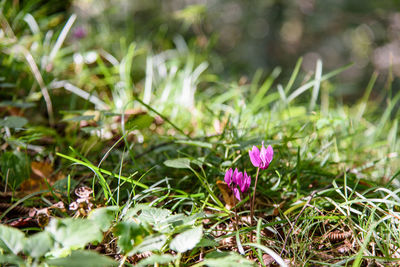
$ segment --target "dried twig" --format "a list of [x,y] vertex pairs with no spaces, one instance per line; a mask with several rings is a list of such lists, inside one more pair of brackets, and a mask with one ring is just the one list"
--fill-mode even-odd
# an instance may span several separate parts
[[[27,207],[19,206],[14,206],[11,210],[19,214],[29,214],[29,213],[32,209]],[[0,203],[0,210],[5,210],[9,209],[12,205],[13,204],[7,203]]]

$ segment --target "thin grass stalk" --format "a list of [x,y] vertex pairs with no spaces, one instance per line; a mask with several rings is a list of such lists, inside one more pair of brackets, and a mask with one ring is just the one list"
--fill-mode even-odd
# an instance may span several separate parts
[[[254,188],[252,201],[251,204],[251,211],[250,215],[251,221],[251,226],[253,226],[254,222],[254,218],[253,220],[254,214],[254,207],[255,199],[256,189],[258,178],[260,168],[257,168],[257,172],[256,175]],[[251,236],[252,238],[252,235]]]

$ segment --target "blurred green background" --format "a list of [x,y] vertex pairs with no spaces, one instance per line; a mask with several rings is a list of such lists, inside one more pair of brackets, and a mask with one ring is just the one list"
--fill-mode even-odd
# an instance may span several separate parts
[[303,57],[302,70],[307,73],[314,73],[316,60],[322,59],[325,71],[335,69],[353,61],[353,66],[337,78],[341,85],[334,94],[352,99],[363,91],[373,71],[379,71],[378,84],[384,84],[387,80],[390,68],[395,76],[400,75],[400,4],[398,0],[386,1],[333,0],[320,1],[308,0],[285,1],[281,0],[257,0],[251,1],[229,0],[181,0],[159,1],[155,0],[139,1],[107,1],[101,0],[72,1],[70,11],[79,15],[75,28],[82,27],[89,37],[85,42],[79,41],[79,47],[100,44],[112,54],[118,54],[121,43],[141,42],[155,51],[161,51],[175,47],[189,46],[200,54],[206,56],[205,60],[209,62],[212,72],[231,78],[245,76],[251,79],[257,69],[261,68],[270,72],[275,66],[281,66],[284,72],[281,78],[286,78],[290,73],[297,59]]
[[[223,80],[233,80],[245,83],[252,79],[258,69],[262,69],[265,76],[279,65],[283,71],[278,80],[287,80],[298,58],[303,57],[302,73],[313,75],[317,59],[322,59],[324,73],[350,63],[354,65],[334,79],[342,85],[330,93],[351,102],[361,95],[374,71],[379,72],[377,87],[385,88],[385,84],[392,84],[395,88],[398,81],[392,79],[400,74],[400,4],[398,0],[384,1],[335,0],[318,1],[310,0],[285,1],[281,0],[255,0],[251,1],[229,0],[148,0],[144,1],[130,0],[30,1],[2,1],[2,11],[7,19],[11,19],[11,26],[18,36],[18,29],[29,31],[22,20],[28,13],[38,20],[40,32],[57,29],[61,30],[68,18],[68,14],[76,14],[77,18],[68,34],[66,42],[73,50],[69,49],[66,53],[74,53],[74,60],[89,62],[95,55],[89,53],[102,51],[120,60],[126,53],[129,45],[134,41],[138,52],[132,67],[134,83],[144,78],[147,53],[157,54],[172,49],[179,51],[190,50],[195,56],[195,66],[200,62],[206,62],[208,71],[219,76]],[[57,32],[48,38],[53,39],[57,36]],[[373,91],[372,96],[382,93]],[[23,10],[19,14],[14,10]]]

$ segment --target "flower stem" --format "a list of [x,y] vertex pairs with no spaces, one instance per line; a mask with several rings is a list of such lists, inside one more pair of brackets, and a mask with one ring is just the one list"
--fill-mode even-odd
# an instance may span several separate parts
[[257,172],[256,175],[254,188],[252,201],[251,204],[251,211],[250,216],[251,222],[251,226],[253,226],[254,222],[253,215],[254,217],[254,213],[255,199],[256,189],[258,178],[260,168],[257,168]]
[[235,217],[236,225],[235,223],[236,229],[237,232],[238,230],[238,221],[237,208],[237,204],[235,199],[234,198],[234,203],[235,205],[234,210],[235,208],[234,212],[235,210]]

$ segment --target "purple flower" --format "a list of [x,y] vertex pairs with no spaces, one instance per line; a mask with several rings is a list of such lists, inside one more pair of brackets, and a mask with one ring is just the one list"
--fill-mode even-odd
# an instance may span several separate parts
[[248,173],[244,172],[244,178],[239,186],[242,193],[246,192],[250,186],[251,182],[251,177],[246,174]]
[[273,153],[274,153],[271,145],[269,145],[265,150],[264,143],[263,141],[261,151],[255,146],[253,146],[252,150],[249,151],[250,160],[254,166],[263,169],[269,168],[268,167],[273,158]]
[[79,27],[76,27],[73,33],[73,36],[77,39],[81,39],[85,37],[86,37],[87,33],[87,31],[81,26],[77,26]]
[[232,168],[231,168],[227,170],[225,174],[224,180],[228,185],[229,187],[232,181],[232,172],[233,174]]
[[238,171],[238,170],[236,167],[235,170],[233,173],[232,179],[232,183],[235,185],[239,185],[240,184],[242,179],[243,179],[243,173]]
[[238,188],[234,187],[236,188],[233,188],[233,192],[236,198],[240,201],[241,201],[240,193]]
[[244,177],[242,172],[239,172],[237,168],[233,171],[232,168],[231,168],[226,171],[225,175],[224,180],[228,185],[233,192],[234,196],[240,201],[241,201],[240,192],[245,193],[248,189],[250,185],[251,181],[251,177],[246,174],[248,173],[244,172]]

